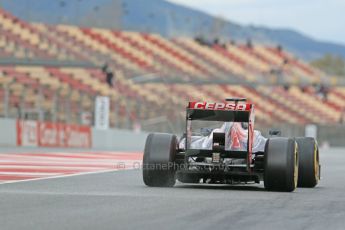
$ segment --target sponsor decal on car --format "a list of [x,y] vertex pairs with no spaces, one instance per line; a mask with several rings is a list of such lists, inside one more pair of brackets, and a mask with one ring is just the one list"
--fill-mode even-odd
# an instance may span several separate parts
[[244,111],[249,111],[251,108],[251,104],[246,104],[238,103],[240,104],[230,103],[224,103],[214,102],[216,103],[208,102],[189,102],[189,104],[188,108],[192,109],[211,110],[225,110]]

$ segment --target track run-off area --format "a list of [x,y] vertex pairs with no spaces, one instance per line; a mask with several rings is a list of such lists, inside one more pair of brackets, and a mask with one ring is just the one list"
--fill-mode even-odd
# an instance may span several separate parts
[[324,229],[341,230],[345,228],[345,149],[322,149],[320,155],[322,168],[321,172],[322,180],[316,188],[312,189],[299,188],[293,193],[271,192],[264,191],[263,184],[241,185],[197,185],[177,183],[174,188],[150,188],[143,185],[141,170],[136,167],[143,157],[141,152],[97,151],[78,152],[57,150],[46,152],[32,150],[19,151],[13,150],[3,150],[0,156],[0,230],[31,229],[153,229],[264,229]]
[[93,151],[89,151],[87,152],[55,152],[41,153],[34,152],[12,153],[4,153],[0,154],[0,183],[10,183],[28,180],[35,180],[48,178],[69,176],[77,174],[84,174],[109,171],[113,171],[139,168],[142,160],[142,153],[126,152],[115,152]]

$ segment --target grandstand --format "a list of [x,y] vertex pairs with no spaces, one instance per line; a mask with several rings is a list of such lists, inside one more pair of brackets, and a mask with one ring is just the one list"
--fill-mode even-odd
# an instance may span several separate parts
[[[98,28],[83,28],[67,25],[52,26],[39,23],[29,23],[15,17],[0,8],[0,94],[2,99],[0,105],[0,116],[27,119],[38,119],[68,123],[81,123],[81,115],[85,112],[93,113],[94,107],[94,100],[97,95],[109,96],[111,101],[111,110],[110,119],[112,127],[132,129],[134,125],[141,124],[143,129],[152,130],[152,124],[161,131],[171,128],[166,121],[178,121],[182,119],[186,101],[191,100],[219,101],[228,96],[246,97],[256,105],[256,122],[263,124],[287,123],[302,124],[330,124],[339,122],[345,107],[345,87],[330,86],[327,90],[327,98],[319,96],[313,85],[324,82],[324,74],[279,48],[260,45],[234,44],[217,44],[206,45],[190,38],[181,38],[167,39],[159,35],[126,31],[116,31]],[[115,73],[115,82],[113,86],[109,86],[101,68],[106,62]]]

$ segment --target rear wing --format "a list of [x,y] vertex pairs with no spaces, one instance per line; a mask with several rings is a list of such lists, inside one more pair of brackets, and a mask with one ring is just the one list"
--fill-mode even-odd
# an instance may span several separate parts
[[253,144],[254,124],[255,117],[254,112],[254,105],[249,103],[240,102],[239,100],[229,100],[226,102],[188,102],[186,117],[187,121],[187,130],[188,132],[189,123],[193,120],[219,121],[228,122],[248,122],[248,136],[246,160],[247,170],[250,171],[252,170],[252,148]]
[[214,103],[210,102],[189,102],[187,109],[187,120],[209,120],[218,121],[231,122],[229,121],[236,122],[249,122],[252,114],[253,114],[253,108],[254,108],[253,104],[242,103],[224,102],[218,102]]

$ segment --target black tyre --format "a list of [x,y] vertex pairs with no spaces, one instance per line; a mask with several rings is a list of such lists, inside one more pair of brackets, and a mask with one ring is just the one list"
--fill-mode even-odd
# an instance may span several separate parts
[[298,158],[298,148],[297,144],[294,139],[279,137],[275,137],[267,140],[265,148],[264,163],[264,185],[267,190],[276,191],[281,191],[290,192],[294,191],[297,186],[298,176],[298,167],[299,163]]
[[199,183],[200,179],[198,176],[191,174],[192,175],[186,174],[178,174],[177,177],[178,181],[182,182],[183,183]]
[[175,172],[174,163],[176,154],[177,142],[177,138],[175,135],[162,133],[153,133],[148,135],[145,146],[143,161],[143,179],[144,183],[148,186],[155,187],[170,187],[174,186],[176,180],[175,177]]
[[299,170],[298,183],[298,187],[304,187],[311,188],[315,187],[318,183],[320,177],[319,152],[317,143],[315,139],[310,137],[301,137],[295,139],[298,145],[299,151]]

